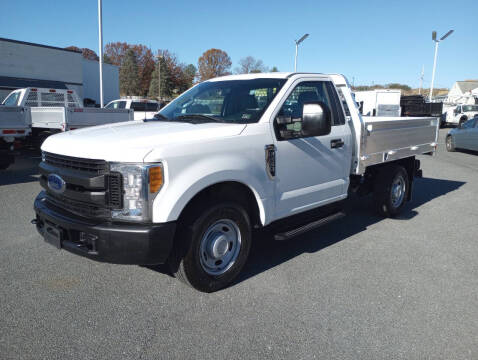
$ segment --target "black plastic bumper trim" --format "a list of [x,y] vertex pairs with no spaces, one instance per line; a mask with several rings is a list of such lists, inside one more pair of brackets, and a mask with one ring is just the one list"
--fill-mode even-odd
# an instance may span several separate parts
[[[55,227],[62,235],[61,248],[76,254],[96,261],[120,264],[152,265],[165,263],[169,256],[172,248],[176,226],[176,222],[171,222],[156,224],[142,224],[108,223],[77,217],[65,211],[54,210],[49,208],[45,202],[45,195],[42,191],[35,200],[34,207],[36,214],[36,221],[34,222],[39,233],[45,238],[45,230],[49,227]],[[81,242],[80,233],[86,234],[90,242]]]

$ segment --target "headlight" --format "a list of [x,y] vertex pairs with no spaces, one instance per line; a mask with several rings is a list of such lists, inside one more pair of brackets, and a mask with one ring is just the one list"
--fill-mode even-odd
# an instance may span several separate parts
[[124,220],[143,221],[147,221],[151,219],[151,208],[152,202],[164,183],[162,164],[144,164],[110,163],[110,170],[121,173],[123,178],[123,209],[119,210],[113,210],[111,214],[113,219]]

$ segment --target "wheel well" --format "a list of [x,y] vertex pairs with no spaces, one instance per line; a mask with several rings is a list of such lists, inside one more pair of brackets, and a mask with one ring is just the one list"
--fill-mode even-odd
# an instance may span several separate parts
[[179,221],[199,212],[207,205],[209,205],[219,201],[229,201],[236,202],[243,206],[250,216],[251,225],[255,227],[261,227],[260,212],[256,198],[252,190],[247,186],[242,183],[233,181],[229,181],[227,182],[223,182],[212,185],[202,190],[193,197],[187,204],[182,211],[179,217]]
[[[358,193],[361,196],[366,195],[374,191],[374,185],[379,173],[383,169],[395,165],[399,165],[404,167],[407,172],[411,189],[416,172],[420,168],[420,164],[419,160],[416,160],[414,156],[410,157],[388,162],[375,165],[367,167],[366,171],[362,178],[358,176],[351,177],[351,186],[353,191]],[[411,195],[411,191],[409,193],[409,198]]]
[[460,121],[464,121],[462,120],[466,121],[467,119],[467,115],[466,117],[465,115],[461,117],[460,120]]

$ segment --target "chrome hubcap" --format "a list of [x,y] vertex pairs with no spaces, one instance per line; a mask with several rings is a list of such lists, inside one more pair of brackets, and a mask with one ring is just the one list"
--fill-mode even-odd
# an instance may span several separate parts
[[221,275],[231,268],[237,259],[241,246],[241,236],[239,228],[235,222],[229,219],[221,219],[212,224],[205,232],[201,240],[200,247],[200,262],[202,267],[205,272],[211,275]]
[[392,184],[391,193],[391,197],[392,205],[396,208],[400,206],[403,201],[405,193],[405,181],[401,175],[400,175],[395,178],[395,179]]

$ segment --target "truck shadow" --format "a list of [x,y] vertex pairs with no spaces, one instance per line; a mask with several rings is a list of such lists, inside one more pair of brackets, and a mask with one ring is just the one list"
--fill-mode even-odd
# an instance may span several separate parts
[[[347,203],[345,211],[347,216],[301,236],[283,242],[274,240],[271,235],[259,234],[252,246],[249,260],[235,284],[239,283],[304,253],[313,253],[346,239],[367,229],[367,227],[383,220],[383,218],[375,214],[372,200],[369,196],[364,198],[352,198]],[[415,180],[412,201],[407,204],[403,212],[396,220],[409,220],[419,214],[415,209],[432,200],[460,188],[465,182],[426,178]]]
[[[304,253],[314,253],[363,231],[369,226],[383,220],[383,218],[375,214],[371,197],[359,198],[355,197],[348,201],[345,210],[348,216],[310,232],[287,241],[275,241],[272,234],[266,231],[260,231],[255,234],[249,259],[241,274],[231,286],[235,285],[268,270]],[[465,182],[426,178],[415,180],[412,201],[407,204],[403,212],[396,220],[408,220],[419,214],[415,209],[430,201],[460,188]],[[166,266],[159,265],[157,266],[146,266],[151,270],[170,275]]]
[[39,174],[38,169],[38,165],[41,160],[41,156],[38,152],[24,151],[18,156],[16,156],[15,163],[10,166],[7,170],[0,170],[0,186],[6,185],[26,183],[38,181],[37,175]]

